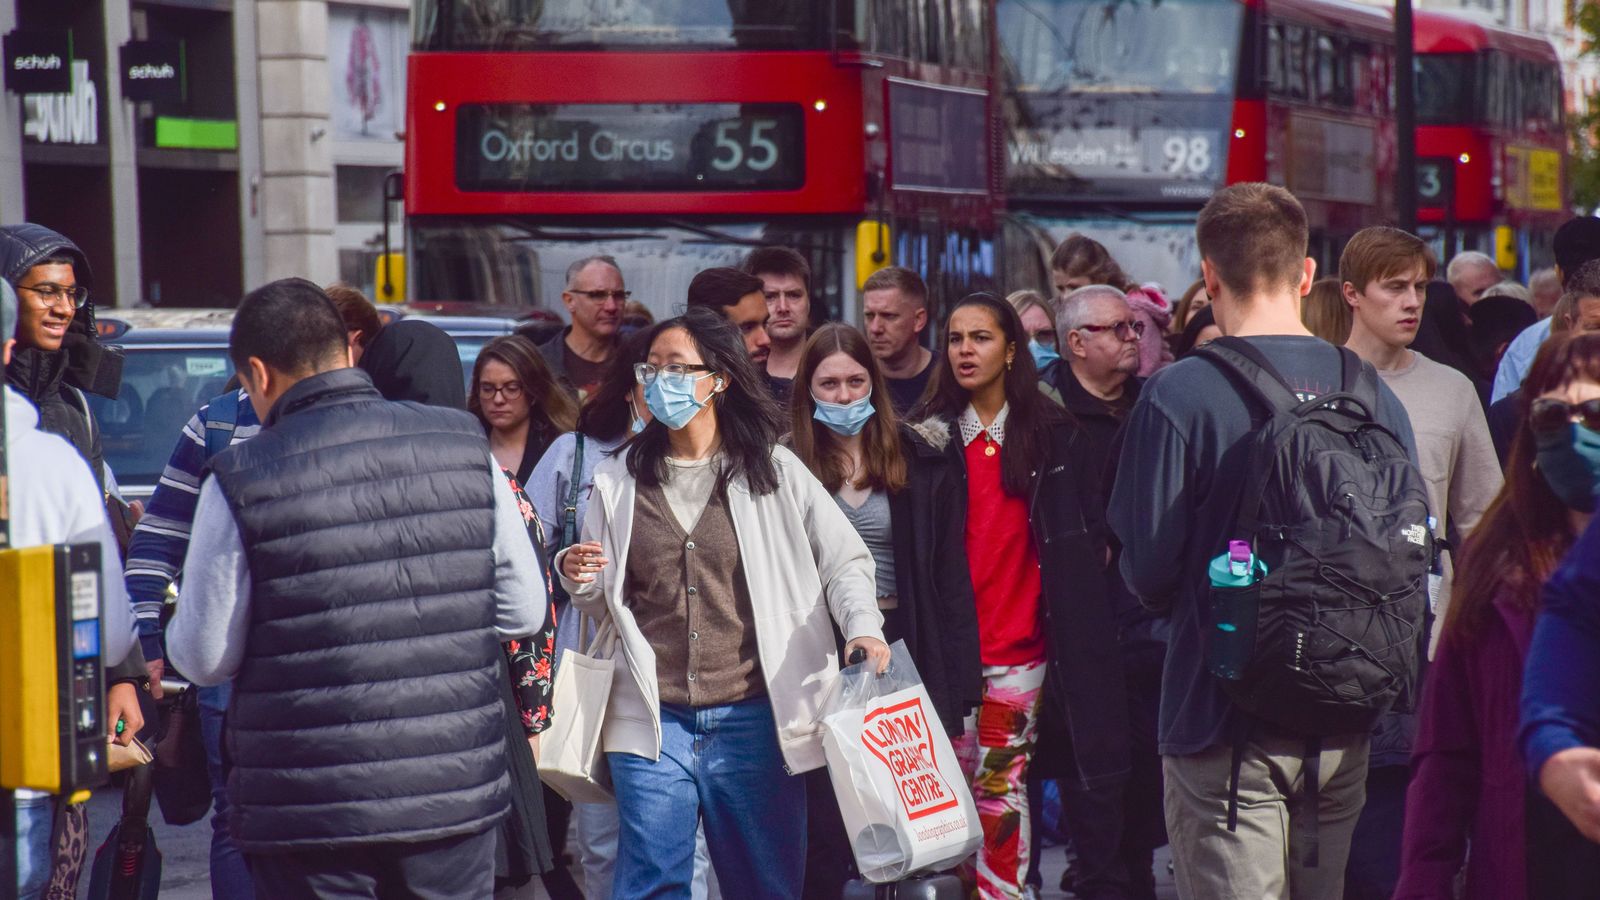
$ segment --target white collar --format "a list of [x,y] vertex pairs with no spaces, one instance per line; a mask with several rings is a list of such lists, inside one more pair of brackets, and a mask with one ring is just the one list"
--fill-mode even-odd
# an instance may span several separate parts
[[973,406],[969,403],[958,418],[957,423],[964,447],[987,431],[989,440],[1003,447],[1005,434],[1005,423],[1008,416],[1009,404],[1004,404],[991,423],[986,427],[982,425]]

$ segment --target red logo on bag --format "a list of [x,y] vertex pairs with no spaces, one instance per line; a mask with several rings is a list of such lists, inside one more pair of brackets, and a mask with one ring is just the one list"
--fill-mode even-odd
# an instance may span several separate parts
[[894,777],[898,792],[909,819],[913,820],[958,806],[959,802],[937,765],[927,716],[924,711],[921,698],[917,697],[894,706],[868,711],[864,717],[862,740],[867,749],[885,765]]

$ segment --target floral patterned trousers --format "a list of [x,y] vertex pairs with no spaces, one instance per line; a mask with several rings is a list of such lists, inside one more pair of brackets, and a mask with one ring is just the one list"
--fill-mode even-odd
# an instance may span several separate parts
[[1037,715],[1046,671],[1044,661],[1014,667],[984,667],[984,697],[978,712],[966,719],[964,733],[953,746],[970,783],[985,838],[975,858],[963,865],[963,874],[969,883],[975,882],[981,898],[1021,898],[1029,864],[1030,830],[1026,784],[1037,733]]

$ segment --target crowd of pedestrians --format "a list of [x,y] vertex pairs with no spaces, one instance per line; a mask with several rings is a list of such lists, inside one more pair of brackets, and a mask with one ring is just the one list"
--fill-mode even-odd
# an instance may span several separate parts
[[[1197,218],[1201,275],[1174,303],[1088,235],[1071,234],[1050,257],[1051,283],[951,299],[940,311],[917,271],[886,266],[861,285],[862,327],[817,319],[807,258],[781,246],[694,276],[677,315],[658,323],[630,306],[624,271],[610,256],[586,256],[566,270],[567,327],[541,344],[519,333],[489,341],[466,371],[449,336],[418,319],[385,324],[359,291],[285,278],[241,299],[228,344],[237,382],[192,414],[147,505],[123,503],[84,394],[116,396],[120,359],[95,337],[89,261],[67,238],[32,224],[0,229],[12,542],[96,541],[104,547],[108,736],[124,742],[144,726],[136,689],[176,673],[196,684],[212,809],[211,886],[216,897],[489,897],[539,879],[552,897],[841,897],[858,873],[824,760],[820,714],[852,656],[881,673],[902,640],[968,780],[984,839],[957,873],[979,897],[1036,896],[1044,833],[1065,835],[1071,862],[1061,886],[1086,900],[1153,900],[1165,844],[1180,898],[1555,898],[1591,896],[1600,867],[1600,538],[1590,529],[1600,468],[1600,219],[1574,218],[1554,237],[1555,268],[1516,285],[1479,252],[1440,261],[1417,235],[1375,225],[1349,237],[1335,271],[1319,279],[1302,206],[1284,189],[1251,183],[1219,190]],[[90,831],[81,808],[26,791],[15,799],[21,897],[69,897]],[[538,775],[553,720],[593,717],[614,802],[569,802]],[[561,662],[587,654],[613,664],[609,695],[591,710],[554,704]]]

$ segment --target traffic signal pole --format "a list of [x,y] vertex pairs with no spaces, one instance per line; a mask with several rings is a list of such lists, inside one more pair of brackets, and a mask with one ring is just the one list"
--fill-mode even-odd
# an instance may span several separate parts
[[[1417,228],[1416,147],[1415,143],[1416,129],[1414,71],[1414,20],[1411,0],[1396,0],[1395,12],[1396,70],[1394,78],[1398,157],[1395,186],[1399,228],[1415,234]],[[1445,198],[1446,206],[1453,206],[1454,196]]]

